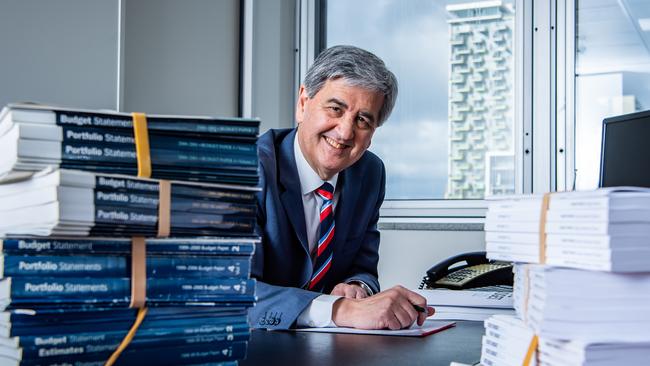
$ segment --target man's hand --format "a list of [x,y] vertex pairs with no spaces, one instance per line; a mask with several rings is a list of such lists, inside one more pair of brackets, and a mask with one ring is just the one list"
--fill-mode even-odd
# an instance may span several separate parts
[[[332,314],[332,319],[337,326],[364,329],[387,329],[396,330],[410,327],[416,320],[418,325],[422,325],[427,317],[433,315],[434,309],[426,306],[425,298],[401,286],[397,286],[369,297],[361,299],[347,298],[341,298],[334,303]],[[414,304],[426,309],[426,313],[415,311]]]
[[356,299],[360,299],[368,297],[367,292],[357,284],[353,284],[339,283],[332,289],[331,295],[342,296],[346,298]]

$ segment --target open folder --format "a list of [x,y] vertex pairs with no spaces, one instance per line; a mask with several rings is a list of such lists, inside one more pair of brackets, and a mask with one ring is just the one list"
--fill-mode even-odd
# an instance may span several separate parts
[[303,332],[316,332],[337,333],[360,334],[378,335],[397,336],[418,337],[422,337],[439,332],[452,327],[457,323],[448,321],[426,320],[421,327],[416,324],[407,329],[395,330],[369,330],[341,327],[309,328],[304,328],[290,329],[290,331]]

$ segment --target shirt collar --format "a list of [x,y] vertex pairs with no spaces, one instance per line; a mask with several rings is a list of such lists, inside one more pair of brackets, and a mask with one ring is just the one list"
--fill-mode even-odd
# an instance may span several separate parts
[[[324,182],[310,166],[300,148],[298,140],[298,133],[296,133],[294,140],[294,153],[302,194],[305,195],[312,192],[321,186]],[[338,178],[338,172],[328,181],[334,188],[336,191],[336,185]]]

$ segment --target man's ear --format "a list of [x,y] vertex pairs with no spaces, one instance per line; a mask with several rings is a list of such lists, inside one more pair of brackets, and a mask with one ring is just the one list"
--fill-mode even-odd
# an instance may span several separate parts
[[306,103],[309,98],[305,89],[304,85],[301,85],[300,88],[295,113],[295,118],[297,123],[300,124],[304,119],[304,114]]

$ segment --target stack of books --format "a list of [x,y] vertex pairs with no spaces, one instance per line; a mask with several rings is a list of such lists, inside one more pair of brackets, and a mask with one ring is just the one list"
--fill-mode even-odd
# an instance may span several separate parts
[[147,364],[174,365],[205,364],[233,365],[245,356],[250,333],[246,310],[255,304],[255,281],[250,278],[251,258],[259,238],[255,234],[256,221],[257,163],[256,141],[259,122],[251,120],[161,116],[147,116],[152,178],[135,178],[139,166],[131,117],[120,113],[73,110],[39,106],[15,105],[4,108],[0,117],[0,344],[0,365],[78,365]]
[[[160,186],[159,181],[151,179],[137,179],[131,177],[60,169],[52,170],[47,169],[33,175],[31,179],[0,184],[0,233],[10,233],[16,235],[60,235],[91,236],[112,235],[156,235],[158,224],[159,192]],[[194,236],[250,235],[254,230],[256,218],[255,187],[170,181],[170,235],[175,236]]]
[[543,195],[522,195],[520,196],[498,196],[488,199],[488,207],[484,227],[485,233],[486,251],[490,259],[496,259],[506,261],[535,263],[539,261],[539,230]]
[[[519,263],[514,266],[513,302],[517,315],[513,317],[489,318],[485,323],[488,330],[483,346],[483,363],[491,365],[501,364],[548,365],[604,365],[643,364],[650,356],[650,227],[650,190],[644,188],[616,187],[587,192],[572,192],[554,193],[547,197],[535,195],[491,199],[486,228],[486,238],[488,257],[496,259],[508,259]],[[520,337],[489,337],[491,324],[499,324]],[[529,355],[531,349],[536,351],[533,358],[524,362],[522,354]]]
[[617,339],[621,333],[613,333],[608,341],[563,340],[539,336],[534,341],[535,333],[520,319],[514,316],[496,315],[484,321],[486,332],[482,342],[481,365],[490,366],[517,366],[526,365],[565,366],[569,365],[596,366],[644,365],[650,357],[650,341],[631,340],[627,341]]
[[[575,268],[619,272],[641,272],[650,271],[650,190],[645,188],[617,187],[585,192],[571,192],[553,193],[550,197],[545,217],[544,233],[540,233],[540,222],[542,215],[542,196],[537,195],[497,198],[490,200],[485,226],[486,236],[486,249],[490,258],[525,263],[540,263],[540,256],[544,255],[546,264]],[[540,247],[540,234],[544,234],[544,248]]]
[[650,272],[650,190],[642,188],[607,188],[586,192],[570,192],[551,195],[547,215],[546,236],[546,264],[585,269],[618,272]]
[[650,272],[632,273],[618,273],[582,270],[543,265],[517,265],[521,267],[515,277],[516,289],[522,289],[525,294],[518,294],[526,300],[515,304],[517,313],[537,334],[546,338],[587,341],[628,340],[650,340]]
[[[0,291],[0,365],[52,365],[71,360],[103,364],[117,348],[136,318],[136,311],[128,308],[130,297],[130,258],[131,244],[129,240],[104,238],[100,239],[12,238],[2,240],[2,257]],[[127,350],[119,358],[121,362],[168,364],[181,364],[244,358],[250,333],[245,309],[254,304],[254,281],[249,279],[251,258],[256,241],[248,239],[148,239],[146,265],[146,302],[150,308]]]
[[650,342],[625,342],[615,341],[603,343],[590,343],[582,341],[562,341],[540,338],[538,348],[540,359],[544,360],[540,365],[557,366],[570,365],[599,366],[642,365],[647,363],[650,358]]
[[[132,175],[137,173],[137,159],[132,115],[126,113],[60,108],[44,105],[12,104],[5,107],[0,113],[0,180],[27,178],[32,173],[51,166],[97,172]],[[147,121],[152,173],[153,178],[241,184],[256,184],[258,179],[257,172],[258,161],[256,143],[260,121],[255,119],[146,115]]]
[[484,324],[485,328],[485,334],[482,339],[482,345],[481,364],[487,366],[522,366],[528,357],[528,365],[532,366],[537,364],[536,351],[533,347],[529,352],[531,342],[535,334],[523,321],[512,315],[494,315],[485,320]]

